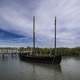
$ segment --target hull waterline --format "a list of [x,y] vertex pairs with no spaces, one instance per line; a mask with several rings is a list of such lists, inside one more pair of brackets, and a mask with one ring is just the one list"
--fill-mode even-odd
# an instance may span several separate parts
[[22,60],[28,62],[36,63],[40,63],[53,64],[60,64],[62,57],[60,55],[56,56],[51,56],[53,57],[47,56],[28,56],[21,54],[19,54],[20,60]]

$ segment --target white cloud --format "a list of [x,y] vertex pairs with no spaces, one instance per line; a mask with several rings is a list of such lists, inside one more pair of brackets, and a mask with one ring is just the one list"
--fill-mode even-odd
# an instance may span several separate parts
[[[76,37],[79,34],[74,34],[78,31],[79,33],[80,25],[80,1],[78,0],[59,0],[61,1],[57,0],[41,0],[40,3],[35,1],[34,3],[38,5],[37,6],[33,5],[32,7],[32,2],[31,4],[29,3],[30,6],[26,6],[22,7],[24,5],[20,5],[16,6],[17,4],[18,3],[8,6],[4,7],[4,6],[0,8],[0,17],[5,21],[6,21],[7,24],[12,25],[12,26],[5,27],[6,30],[7,28],[11,30],[11,29],[15,31],[17,31],[24,35],[29,34],[31,37],[32,35],[32,15],[35,15],[36,17],[36,33],[38,40],[42,42],[42,45],[44,41],[45,43],[43,44],[49,46],[53,43],[49,42],[52,40],[50,39],[54,39],[54,17],[57,16],[57,35],[58,41],[57,46],[65,46],[70,47],[75,46],[79,46],[79,44],[78,44],[80,39],[79,38],[76,43]],[[33,11],[29,10],[29,9],[33,7],[34,7],[34,6],[36,7],[31,10]],[[27,7],[29,8],[26,8]]]
[[[80,23],[79,24],[80,16],[80,1],[78,0],[60,0],[62,1],[55,0],[57,1],[53,0],[44,0],[41,5],[36,12],[36,15],[40,18],[38,19],[39,21],[38,25],[40,25],[43,30],[41,31],[45,32],[44,34],[49,37],[48,35],[50,34],[48,33],[51,27],[52,30],[52,25],[54,28],[54,21],[53,23],[54,19],[53,20],[54,16],[57,16],[57,32],[58,30],[57,35],[58,39],[60,40],[59,43],[57,43],[57,46],[65,46],[70,47],[79,45],[75,43],[75,40],[77,39],[75,39],[77,35],[74,33],[78,32],[76,30],[80,29],[80,25],[79,27]],[[64,28],[66,29],[62,32],[59,30],[63,29]],[[79,42],[79,38],[77,41]],[[61,40],[64,42],[60,42]],[[53,35],[52,36],[53,38]]]

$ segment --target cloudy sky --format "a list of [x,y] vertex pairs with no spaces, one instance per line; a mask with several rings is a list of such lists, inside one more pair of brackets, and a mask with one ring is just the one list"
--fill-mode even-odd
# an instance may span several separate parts
[[36,46],[41,47],[54,47],[54,18],[56,15],[57,19],[57,47],[79,47],[80,45],[80,0],[0,0],[0,47],[12,46],[13,47],[22,46],[26,47],[28,46],[32,46],[32,17],[35,16],[36,18]]

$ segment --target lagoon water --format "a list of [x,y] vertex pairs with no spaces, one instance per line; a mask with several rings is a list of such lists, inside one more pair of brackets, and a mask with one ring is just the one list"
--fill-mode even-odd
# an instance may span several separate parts
[[19,55],[12,55],[14,56],[9,55],[5,55],[5,56],[0,55],[0,80],[80,80],[80,57],[67,57],[63,58],[63,59],[60,65],[56,65],[40,64],[34,64],[25,62],[20,60],[18,56]]

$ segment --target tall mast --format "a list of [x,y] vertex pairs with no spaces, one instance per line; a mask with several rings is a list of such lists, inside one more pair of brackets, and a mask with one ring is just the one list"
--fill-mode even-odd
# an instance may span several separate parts
[[56,15],[55,18],[55,34],[54,32],[55,36],[54,44],[55,52],[55,56],[56,54]]
[[35,16],[33,16],[33,55],[35,55]]

